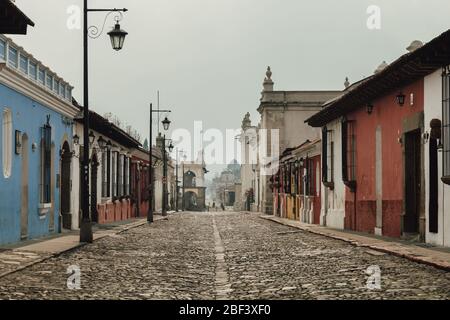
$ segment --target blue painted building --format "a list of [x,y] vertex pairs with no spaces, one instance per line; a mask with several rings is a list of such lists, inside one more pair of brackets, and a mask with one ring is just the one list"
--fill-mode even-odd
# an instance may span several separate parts
[[[72,87],[48,68],[9,39],[0,34],[0,202],[0,245],[44,236],[60,232],[62,224],[61,211],[61,200],[67,194],[70,198],[70,181],[73,127],[73,120],[78,111],[72,104]],[[65,187],[61,188],[62,183]]]

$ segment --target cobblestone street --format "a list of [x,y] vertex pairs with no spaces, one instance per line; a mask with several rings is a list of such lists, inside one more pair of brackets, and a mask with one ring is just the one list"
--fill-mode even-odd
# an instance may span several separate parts
[[[163,220],[100,239],[91,244],[34,265],[0,279],[0,299],[7,299],[450,299],[450,273],[428,266],[415,263],[405,259],[354,246],[345,242],[309,233],[261,219],[257,215],[231,212],[219,213],[186,213],[171,215],[168,220]],[[71,290],[67,288],[67,267],[77,264],[81,270],[81,290]],[[369,276],[365,271],[374,264],[381,268],[381,290],[370,290],[365,286]]]

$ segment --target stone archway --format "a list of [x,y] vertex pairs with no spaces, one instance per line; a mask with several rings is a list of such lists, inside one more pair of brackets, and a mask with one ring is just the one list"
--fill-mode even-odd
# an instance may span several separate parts
[[197,195],[196,193],[191,191],[187,191],[184,195],[185,206],[185,210],[190,211],[197,211],[198,209]]
[[71,201],[71,169],[72,155],[69,144],[66,140],[62,146],[61,153],[61,188],[60,195],[61,199],[60,204],[60,210],[62,218],[62,227],[65,229],[72,229],[72,224]]

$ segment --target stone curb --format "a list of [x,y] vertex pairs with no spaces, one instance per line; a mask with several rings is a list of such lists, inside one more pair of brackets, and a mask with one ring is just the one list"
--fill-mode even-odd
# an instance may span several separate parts
[[[67,249],[62,250],[48,255],[44,257],[25,264],[13,270],[8,271],[0,274],[0,279],[8,275],[21,271],[34,265],[45,261],[51,258],[59,256],[63,254],[77,249],[89,244],[90,243],[77,243],[77,244]],[[144,219],[142,221],[134,222],[120,227],[115,230],[110,231],[112,232],[102,234],[93,240],[93,242],[102,239],[111,235],[116,235],[138,227],[145,225],[148,221]],[[157,217],[159,218],[154,218],[154,222],[165,220],[169,219],[166,217]],[[15,250],[20,250],[20,248],[16,248]]]
[[[314,226],[304,226],[294,225],[293,223],[289,223],[271,216],[260,215],[259,217],[263,219],[267,220],[287,226],[299,229],[304,231],[334,239],[343,241],[351,244],[358,247],[369,248],[373,250],[389,254],[395,256],[399,257],[404,258],[417,263],[429,265],[442,270],[446,271],[450,271],[450,264],[443,261],[435,261],[432,257],[426,256],[417,256],[407,253],[375,245],[365,244],[361,244],[356,240],[340,236],[314,230]],[[327,228],[322,226],[321,226],[321,228]]]

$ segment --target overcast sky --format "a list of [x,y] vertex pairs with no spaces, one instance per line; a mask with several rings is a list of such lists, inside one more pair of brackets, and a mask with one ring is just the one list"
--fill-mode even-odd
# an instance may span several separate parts
[[[265,70],[268,65],[272,67],[275,90],[342,89],[346,75],[353,82],[371,74],[383,60],[391,62],[403,53],[412,40],[418,39],[426,42],[450,28],[450,1],[446,0],[316,0],[312,1],[294,0],[90,0],[90,7],[125,7],[129,9],[121,23],[129,35],[121,52],[112,51],[107,34],[90,41],[90,106],[98,113],[112,112],[147,136],[149,102],[156,102],[156,91],[160,90],[162,108],[172,108],[173,128],[186,128],[192,130],[194,120],[203,120],[205,128],[238,128],[245,113],[250,110],[253,122],[260,120],[257,111]],[[82,35],[80,30],[69,30],[66,25],[69,16],[66,12],[70,5],[82,5],[82,0],[16,0],[17,5],[37,24],[26,36],[15,36],[14,40],[75,87],[74,97],[82,103]],[[381,30],[370,30],[365,26],[369,16],[366,12],[369,5],[378,5],[381,9]],[[103,25],[103,13],[90,13],[90,24]],[[114,24],[112,17],[106,23],[106,33]]]

